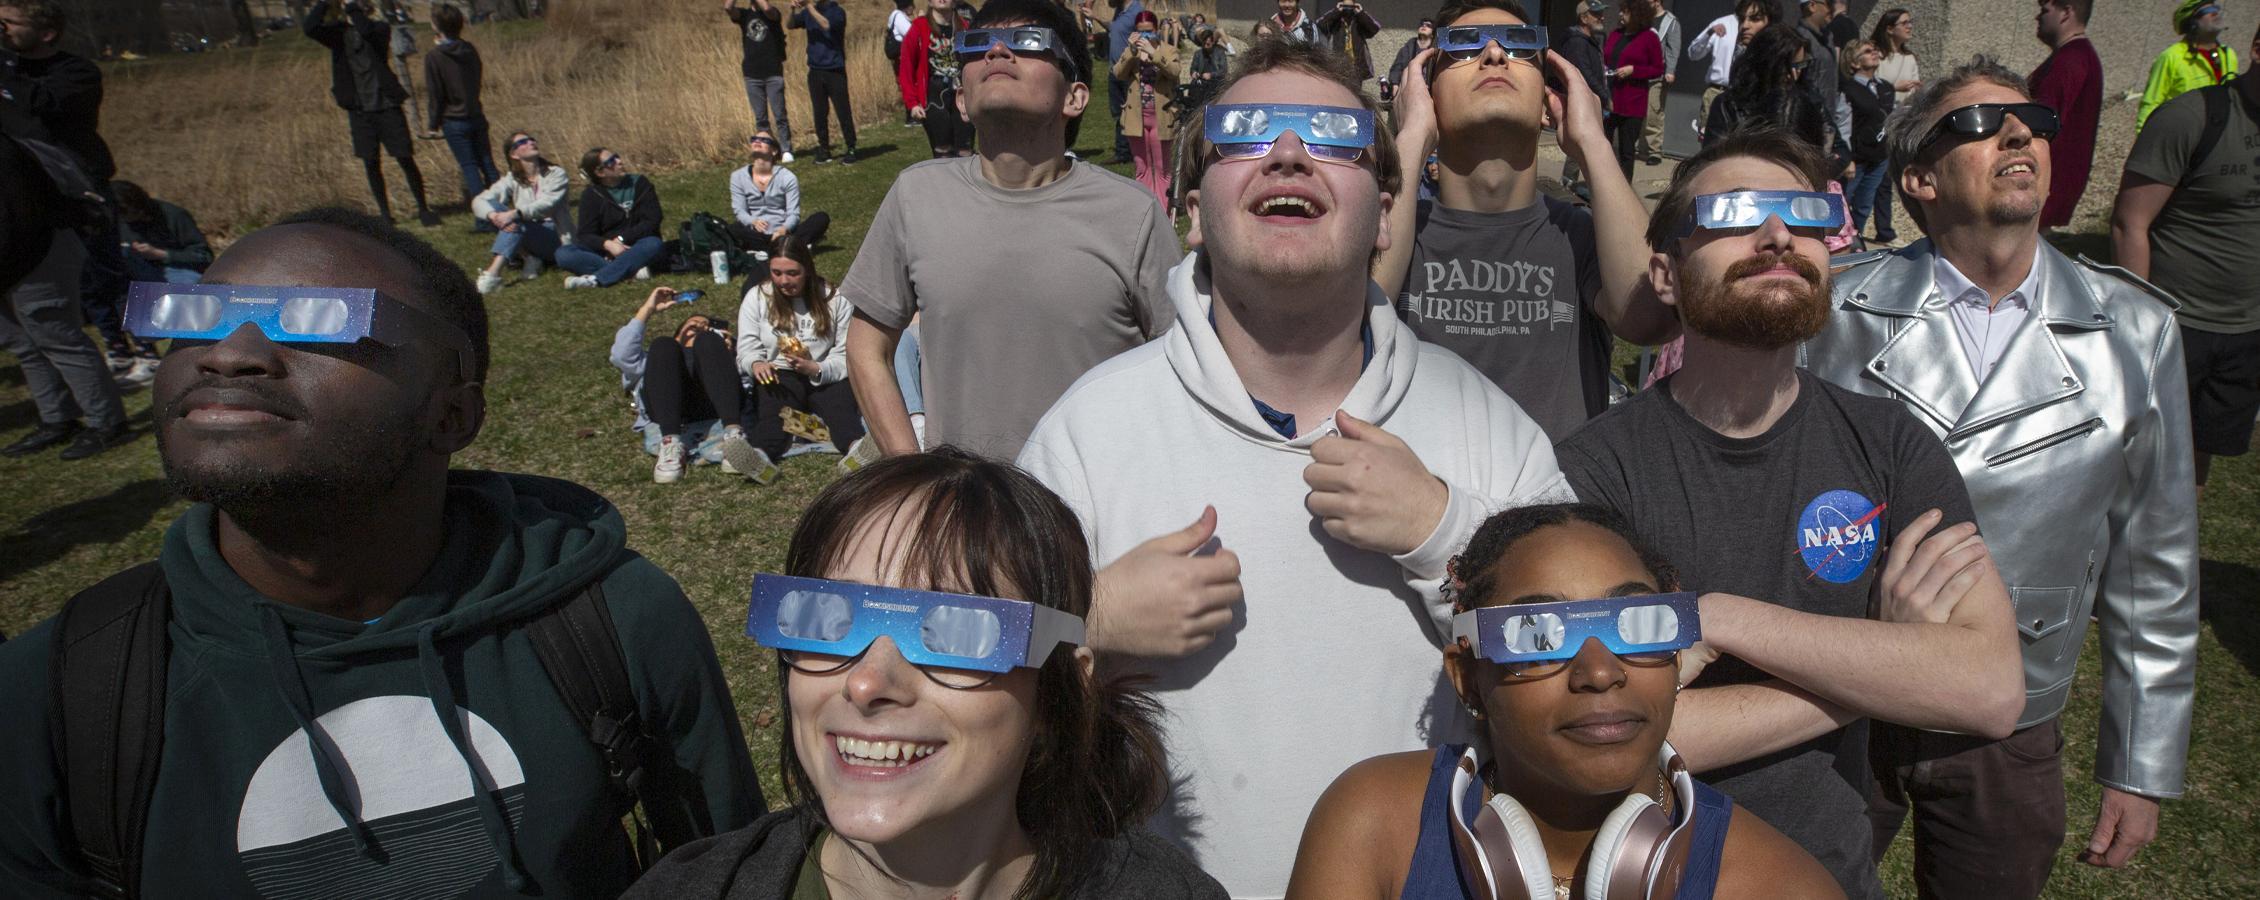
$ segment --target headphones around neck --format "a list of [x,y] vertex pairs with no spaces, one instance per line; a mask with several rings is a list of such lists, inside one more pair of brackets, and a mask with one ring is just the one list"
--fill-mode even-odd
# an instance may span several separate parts
[[[1594,838],[1584,873],[1586,882],[1583,900],[1670,900],[1676,893],[1689,858],[1696,812],[1693,780],[1680,756],[1665,742],[1658,752],[1658,769],[1669,773],[1676,799],[1677,822],[1652,798],[1634,789],[1606,819]],[[1471,822],[1466,819],[1466,792],[1481,785],[1480,770],[1487,761],[1472,745],[1462,756],[1455,770],[1449,814],[1456,853],[1462,876],[1477,900],[1550,900],[1555,896],[1551,866],[1538,830],[1530,815],[1510,796],[1501,792],[1490,797]]]

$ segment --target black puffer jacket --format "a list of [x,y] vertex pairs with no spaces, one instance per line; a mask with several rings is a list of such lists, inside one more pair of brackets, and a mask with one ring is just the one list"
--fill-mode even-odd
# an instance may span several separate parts
[[659,236],[663,221],[663,210],[652,183],[641,175],[630,174],[624,176],[635,188],[632,208],[623,209],[601,183],[591,182],[584,189],[577,208],[579,228],[574,240],[589,250],[601,252],[605,241],[616,237],[629,246],[646,237]]

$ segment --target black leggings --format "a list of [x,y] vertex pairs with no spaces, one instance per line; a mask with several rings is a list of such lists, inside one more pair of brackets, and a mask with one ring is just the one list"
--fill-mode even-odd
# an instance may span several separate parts
[[684,422],[718,418],[723,425],[741,425],[744,393],[728,343],[713,331],[701,331],[686,352],[670,335],[655,339],[650,345],[642,391],[646,414],[659,427],[662,435],[681,435]]
[[866,433],[850,383],[844,380],[820,386],[812,385],[807,377],[785,367],[778,367],[776,383],[756,384],[754,393],[758,408],[754,425],[749,430],[749,441],[773,460],[780,459],[791,441],[779,411],[789,407],[816,415],[825,423],[835,447],[844,453],[853,442]]
[[1605,125],[1609,129],[1616,158],[1625,177],[1630,181],[1634,170],[1634,151],[1643,131],[1645,116],[1623,116],[1609,113],[1605,120]]
[[955,102],[957,93],[954,89],[940,88],[925,106],[924,128],[936,158],[958,155],[971,155],[975,149],[975,129],[971,122],[960,115]]
[[[813,249],[828,231],[829,221],[828,213],[819,211],[809,215],[789,229],[789,233],[799,238]],[[770,252],[773,248],[775,231],[765,234],[733,221],[725,226],[727,231],[744,249]],[[756,280],[766,279],[766,268],[764,264],[756,264],[760,273]]]
[[836,108],[847,151],[852,153],[856,146],[856,134],[848,91],[848,81],[844,70],[812,69],[808,73],[807,81],[817,137],[820,152],[828,154],[831,146],[828,114]]

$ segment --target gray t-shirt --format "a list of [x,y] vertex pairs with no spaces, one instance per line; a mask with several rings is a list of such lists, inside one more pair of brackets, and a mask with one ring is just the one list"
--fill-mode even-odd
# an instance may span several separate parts
[[2166,205],[2150,227],[2152,253],[2149,280],[2182,302],[2176,318],[2187,327],[2214,333],[2239,334],[2260,329],[2260,295],[2256,295],[2244,266],[2260,248],[2260,165],[2253,160],[2260,143],[2260,111],[2235,86],[2229,88],[2229,116],[2221,138],[2204,161],[2190,160],[2205,127],[2206,109],[2202,90],[2191,90],[2156,107],[2145,122],[2127,158],[2124,170],[2174,186],[2194,167],[2197,173]]
[[1031,190],[1000,189],[981,176],[978,157],[923,161],[904,170],[890,188],[840,289],[860,312],[889,327],[903,327],[918,313],[927,445],[952,444],[1001,461],[1013,461],[1039,419],[1076,379],[1093,366],[1165,333],[1176,316],[1165,287],[1167,273],[1182,257],[1174,230],[1153,194],[1129,179],[1080,161],[1060,180]]
[[[1668,378],[1609,410],[1557,447],[1558,463],[1581,500],[1620,511],[1644,540],[1678,569],[1683,590],[1733,593],[1814,614],[1866,618],[1879,550],[1900,527],[1932,508],[1942,510],[1944,526],[1975,520],[1963,481],[1944,444],[1897,401],[1854,394],[1799,369],[1799,398],[1767,433],[1747,440],[1724,437],[1693,418],[1670,395]],[[1867,719],[1786,750],[1703,774],[1701,778],[1812,852],[1853,900],[1880,900],[1883,895],[1871,857],[1872,829],[1865,812],[1871,775],[1867,760]],[[1711,664],[1689,687],[1752,683],[1772,677],[1746,662],[1728,655]]]
[[1551,441],[1561,441],[1607,406],[1607,369],[1612,334],[1590,307],[1601,286],[1590,211],[1542,195],[1538,204],[1503,213],[1470,212],[1423,201],[1418,207],[1415,248],[1398,300],[1398,313],[1421,340],[1450,349],[1497,385],[1543,428]]

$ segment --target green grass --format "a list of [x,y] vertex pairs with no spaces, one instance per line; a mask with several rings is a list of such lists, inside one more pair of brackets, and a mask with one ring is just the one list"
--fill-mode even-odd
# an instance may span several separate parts
[[[631,544],[678,580],[708,621],[770,796],[777,797],[773,662],[742,635],[744,592],[752,574],[778,566],[796,514],[832,476],[832,456],[788,460],[779,482],[763,488],[708,467],[693,469],[679,485],[658,486],[629,428],[633,417],[605,355],[612,333],[635,309],[649,286],[566,292],[554,271],[535,283],[514,285],[489,298],[495,344],[486,429],[457,465],[552,475],[585,484],[615,502],[628,521]],[[2090,781],[2097,702],[2096,652],[2091,635],[2065,726],[2072,820],[2049,895],[2065,897],[2248,897],[2260,895],[2260,830],[2252,800],[2260,787],[2260,620],[2260,465],[2248,458],[2218,460],[2201,510],[2205,589],[2197,707],[2187,798],[2167,805],[2160,838],[2127,872],[2100,871],[2075,862],[2095,816],[2096,790]],[[153,441],[145,438],[91,460],[63,464],[51,453],[0,464],[0,630],[15,634],[52,614],[69,595],[117,570],[155,557],[163,530],[185,507],[167,493]],[[807,210],[829,210],[834,222],[818,258],[818,271],[834,281],[843,275],[880,199],[901,167],[928,157],[922,132],[887,123],[861,129],[865,161],[854,166],[797,164]],[[710,169],[660,175],[655,179],[672,224],[701,209],[726,214],[726,170]],[[0,444],[12,440],[36,424],[20,368],[0,367]],[[460,213],[421,234],[469,269],[485,265],[487,238],[467,233],[468,217]],[[1910,896],[1908,842],[1901,840],[1884,867],[1885,882],[1894,896]],[[1111,135],[1103,111],[1086,120],[1079,150],[1087,159],[1110,153]],[[735,318],[735,291],[716,291],[695,309]],[[705,274],[661,275],[658,284],[713,290]],[[128,397],[137,426],[147,429],[146,393]],[[671,329],[689,311],[663,313],[655,328]],[[2097,257],[2108,251],[2087,238],[2079,248]]]

